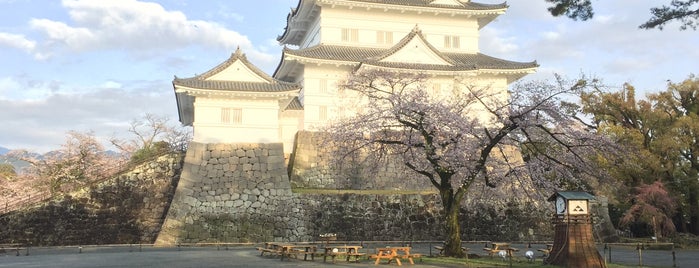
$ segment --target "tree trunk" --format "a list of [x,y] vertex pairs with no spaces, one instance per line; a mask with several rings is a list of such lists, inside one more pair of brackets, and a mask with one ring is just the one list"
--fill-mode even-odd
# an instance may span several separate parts
[[460,205],[463,195],[459,190],[455,195],[452,189],[444,190],[439,191],[442,198],[444,208],[445,226],[445,232],[446,230],[445,239],[444,252],[445,256],[458,257],[464,257],[465,255],[461,247],[461,240],[459,216],[460,210]]
[[689,232],[696,235],[699,235],[699,195],[696,183],[692,183],[689,187],[689,194],[687,198],[689,209]]

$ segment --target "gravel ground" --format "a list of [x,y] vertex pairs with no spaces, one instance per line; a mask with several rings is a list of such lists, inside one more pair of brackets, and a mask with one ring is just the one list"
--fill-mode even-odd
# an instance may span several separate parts
[[[322,262],[322,258],[317,258],[313,261],[306,261],[294,259],[281,261],[276,257],[260,256],[253,246],[223,248],[211,247],[155,248],[148,246],[141,247],[137,246],[100,246],[32,248],[19,250],[19,257],[16,250],[0,250],[0,268],[9,267],[51,267],[82,268],[119,267],[150,267],[173,268],[198,267],[353,267],[375,267],[372,261],[364,260],[359,263],[347,263],[339,260],[336,264]],[[644,250],[642,254],[643,265],[654,267],[673,267],[672,250]],[[639,262],[638,252],[632,247],[614,246],[612,250],[612,262],[626,264],[632,266],[637,266]],[[675,255],[675,267],[699,267],[699,250],[676,250]],[[426,256],[438,253],[432,247],[439,244],[426,243],[422,244],[413,244],[413,253],[421,253]],[[541,245],[526,245],[521,244],[512,246],[520,249],[515,258],[520,261],[524,261],[524,253],[528,250],[533,250],[540,258],[540,253],[536,249],[545,247]],[[378,244],[364,244],[365,252],[371,252],[375,247],[394,246],[400,246],[400,244],[382,243]],[[482,255],[483,244],[466,244],[472,253]],[[412,267],[444,267],[416,262],[415,266],[407,264]],[[608,256],[609,252],[600,247],[600,253]],[[378,266],[388,266],[384,263]],[[542,261],[539,257],[536,261]]]

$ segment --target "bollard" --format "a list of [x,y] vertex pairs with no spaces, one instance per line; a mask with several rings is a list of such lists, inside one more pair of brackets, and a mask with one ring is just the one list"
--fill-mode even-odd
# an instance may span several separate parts
[[676,254],[674,246],[674,242],[672,245],[672,254],[673,266],[671,267],[677,267],[676,260]]
[[607,255],[608,245],[606,242],[604,245],[603,257],[605,266],[607,266]]
[[639,261],[639,267],[642,267],[643,266],[642,255],[642,251],[643,247],[641,243],[640,242],[637,246],[638,255]]
[[82,246],[78,246],[79,252],[77,253],[81,254],[82,252]]

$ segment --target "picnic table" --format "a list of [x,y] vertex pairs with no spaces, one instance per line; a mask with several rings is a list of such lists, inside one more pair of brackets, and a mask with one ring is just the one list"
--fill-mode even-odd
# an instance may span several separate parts
[[553,247],[553,244],[547,244],[545,249],[537,249],[537,251],[539,251],[543,253],[543,256],[541,257],[545,258],[549,255]]
[[312,260],[314,260],[314,256],[317,247],[315,245],[303,244],[294,244],[284,243],[270,242],[266,242],[264,247],[258,247],[257,249],[260,253],[261,257],[265,253],[279,255],[282,261],[283,261],[285,257],[290,258],[293,256],[294,258],[298,258],[297,254],[304,254],[304,259],[305,261],[310,254]]
[[501,251],[505,251],[506,256],[511,258],[513,256],[513,252],[519,251],[520,250],[512,247],[511,247],[509,243],[492,242],[490,247],[484,247],[484,249],[483,250],[487,252],[488,256],[492,257],[496,254],[500,254]]
[[326,245],[323,255],[324,255],[324,263],[327,259],[327,257],[331,257],[333,264],[337,256],[342,256],[346,257],[346,261],[349,262],[351,261],[351,258],[354,258],[353,262],[359,262],[360,258],[366,254],[358,252],[363,246],[355,245]]
[[377,254],[372,255],[369,257],[375,259],[375,265],[379,264],[380,260],[384,259],[388,260],[388,264],[395,260],[395,261],[398,266],[402,266],[401,259],[409,259],[410,264],[414,264],[414,258],[420,258],[423,256],[420,254],[410,254],[411,247],[386,247],[382,248],[377,248]]

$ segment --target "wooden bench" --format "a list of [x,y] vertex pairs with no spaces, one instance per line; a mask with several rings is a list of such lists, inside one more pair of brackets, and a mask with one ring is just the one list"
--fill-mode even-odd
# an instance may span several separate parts
[[[438,255],[441,256],[443,255],[444,247],[442,246],[434,246],[435,249],[439,250],[439,251]],[[461,247],[462,251],[468,256],[468,253],[470,249],[465,247]]]
[[493,256],[498,255],[500,251],[506,251],[510,256],[512,255],[512,251],[518,251],[518,249],[512,248],[511,248],[509,243],[499,243],[493,242],[491,247],[484,247],[483,250],[487,252],[488,256],[492,258]]
[[260,251],[260,256],[263,256],[265,252],[266,253],[270,253],[270,255],[274,254],[275,255],[280,255],[281,253],[281,251],[276,249],[270,248],[257,247],[257,250]]
[[14,251],[16,256],[20,256],[20,251],[22,250],[26,250],[26,247],[22,247],[22,245],[20,244],[0,244],[0,253],[7,253],[6,248],[9,250]]
[[[358,263],[360,262],[360,258],[366,255],[366,253],[358,253],[360,252],[354,253],[348,253],[347,256],[347,261],[350,262],[354,262]],[[351,258],[354,258],[354,260],[351,260]]]

